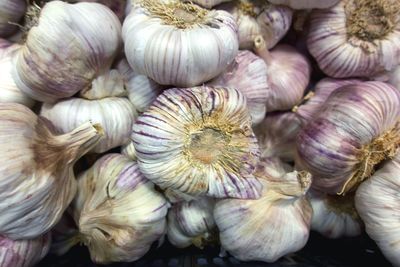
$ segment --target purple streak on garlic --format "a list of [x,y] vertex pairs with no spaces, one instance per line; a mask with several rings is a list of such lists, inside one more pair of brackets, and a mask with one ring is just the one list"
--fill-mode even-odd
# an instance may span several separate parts
[[390,74],[390,78],[388,82],[389,83],[396,87],[399,91],[400,89],[400,65],[397,67],[396,67],[394,71]]
[[0,236],[0,266],[5,267],[32,267],[38,263],[42,259],[46,256],[49,250],[51,242],[51,237],[50,233],[32,239],[26,240],[17,240],[15,241],[3,236]]
[[149,250],[152,243],[162,238],[166,231],[166,218],[169,205],[161,193],[156,191],[153,184],[145,178],[139,170],[137,163],[120,154],[107,154],[101,158],[87,171],[78,176],[78,192],[72,206],[74,218],[79,228],[79,238],[89,249],[92,261],[103,264],[122,261],[127,262],[135,261],[140,258]]
[[8,37],[14,33],[18,30],[18,26],[16,24],[21,20],[25,13],[26,9],[26,0],[0,0],[0,37]]
[[18,87],[24,92],[33,98],[40,101],[49,102],[62,98],[70,97],[79,91],[89,86],[95,78],[103,74],[109,69],[116,54],[121,45],[121,26],[115,14],[105,6],[95,3],[84,3],[70,4],[59,1],[51,1],[42,8],[37,25],[30,29],[27,36],[26,42],[18,52],[13,73],[13,77]]
[[52,125],[45,119],[37,116],[29,109],[19,104],[9,103],[0,103],[0,144],[1,148],[0,159],[1,164],[0,169],[0,233],[14,239],[25,239],[34,238],[50,230],[58,221],[76,193],[76,183],[72,167],[75,162],[98,142],[101,136],[101,127],[88,122],[82,125],[68,133],[61,135],[56,135]]
[[400,92],[388,84],[380,82],[366,82],[342,87],[331,94],[316,117],[301,130],[298,137],[297,148],[300,164],[314,175],[314,185],[318,190],[329,193],[345,193],[355,189],[359,183],[366,179],[373,173],[375,165],[392,156],[400,144],[399,118],[400,114]]
[[208,84],[212,86],[233,87],[243,93],[247,99],[248,108],[252,118],[253,125],[261,122],[265,116],[266,112],[266,104],[269,94],[270,89],[268,84],[267,75],[267,67],[264,61],[249,51],[239,51],[239,52],[235,59],[234,63],[227,68],[222,74],[211,81]]
[[237,26],[232,16],[225,11],[217,10],[207,10],[195,5],[176,1],[165,3],[154,1],[142,1],[139,6],[133,9],[130,14],[125,20],[123,26],[123,36],[125,44],[125,52],[128,62],[136,73],[146,75],[161,85],[172,85],[182,87],[189,87],[199,85],[219,75],[234,59],[238,51]]
[[271,170],[271,166],[269,160],[265,161],[261,160],[256,172],[257,177],[259,177],[264,186],[261,199],[251,200],[230,199],[218,200],[214,212],[214,218],[220,231],[220,240],[222,248],[226,250],[236,258],[243,261],[250,261],[255,260],[259,261],[272,262],[287,254],[300,250],[306,243],[308,239],[312,214],[312,209],[310,204],[305,195],[311,183],[311,176],[309,173],[296,171],[282,174],[283,167],[274,174]]
[[383,72],[393,70],[400,62],[400,3],[396,0],[344,0],[332,8],[320,10],[314,10],[310,22],[310,28],[308,38],[308,45],[310,52],[315,58],[322,70],[328,75],[335,78],[356,77],[369,77],[378,75]]
[[161,94],[149,109],[139,117],[133,127],[132,139],[135,146],[139,165],[145,176],[164,189],[169,188],[193,196],[210,196],[220,198],[226,197],[245,198],[258,198],[262,187],[259,182],[252,174],[258,161],[259,152],[257,141],[251,128],[251,119],[247,109],[246,97],[234,88],[210,87],[203,86],[186,89],[170,89]]
[[252,49],[254,46],[254,39],[260,34],[266,41],[266,45],[268,49],[273,47],[282,39],[289,29],[291,25],[293,13],[291,9],[283,6],[278,6],[270,4],[266,1],[260,0],[238,0],[240,1],[235,1],[218,6],[218,9],[222,9],[227,11],[233,15],[238,25],[239,45],[240,49]]
[[400,209],[399,205],[400,201],[400,154],[397,154],[393,160],[389,161],[368,180],[361,184],[356,193],[355,200],[356,208],[365,224],[366,230],[368,234],[377,244],[386,258],[395,266],[400,266],[400,233],[398,225],[399,223]]
[[298,9],[313,9],[315,8],[322,9],[331,7],[337,4],[341,0],[267,0],[270,2],[277,5],[285,5],[291,7],[289,8]]

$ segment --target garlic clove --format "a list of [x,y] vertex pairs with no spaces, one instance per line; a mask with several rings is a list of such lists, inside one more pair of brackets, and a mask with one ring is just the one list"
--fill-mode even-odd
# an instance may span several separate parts
[[17,31],[18,27],[17,24],[22,18],[26,10],[26,0],[2,0],[0,3],[0,37],[8,37]]
[[281,5],[285,5],[291,7],[289,8],[298,9],[315,9],[313,8],[321,9],[328,8],[333,6],[340,2],[340,0],[267,0],[270,2],[274,4]]
[[257,141],[251,128],[251,120],[246,107],[246,97],[234,88],[212,87],[204,86],[185,89],[170,89],[163,92],[146,112],[139,116],[133,127],[133,132],[131,136],[135,146],[139,166],[144,175],[163,189],[169,188],[195,197],[200,196],[247,198],[257,198],[261,189],[261,184],[252,175],[259,156]]

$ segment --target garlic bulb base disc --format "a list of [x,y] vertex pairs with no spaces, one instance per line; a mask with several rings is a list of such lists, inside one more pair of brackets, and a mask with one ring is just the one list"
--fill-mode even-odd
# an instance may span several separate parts
[[360,219],[355,207],[354,200],[354,193],[350,193],[352,194],[347,194],[344,196],[340,196],[326,195],[325,201],[326,203],[326,207],[334,212],[338,214],[342,213],[349,214],[353,219],[358,220]]

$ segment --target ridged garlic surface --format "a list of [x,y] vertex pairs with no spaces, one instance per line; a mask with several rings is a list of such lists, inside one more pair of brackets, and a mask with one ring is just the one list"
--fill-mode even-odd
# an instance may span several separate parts
[[68,2],[90,2],[99,3],[104,5],[111,9],[117,16],[121,22],[124,20],[125,16],[125,10],[127,3],[131,0],[111,0],[113,1],[107,0],[71,0]]
[[91,258],[94,262],[103,264],[122,261],[129,262],[139,259],[149,250],[152,243],[162,237],[166,231],[166,217],[169,204],[161,194],[155,190],[154,185],[142,175],[138,167],[137,163],[120,154],[107,154],[101,158],[87,171],[78,176],[78,192],[72,206],[74,217],[79,229],[79,238],[89,249]]
[[3,236],[0,236],[0,266],[5,267],[32,267],[36,264],[42,259],[46,256],[50,248],[51,240],[51,233],[46,234],[33,239],[25,240],[13,240]]
[[393,160],[389,161],[368,180],[362,183],[356,192],[355,201],[357,211],[364,222],[368,234],[377,244],[386,258],[395,266],[400,266],[400,231],[398,226],[400,213],[400,197],[399,193],[400,187],[400,156],[398,153]]
[[128,62],[135,72],[149,77],[158,83],[164,85],[172,85],[180,87],[189,87],[199,85],[219,75],[234,59],[238,51],[237,25],[232,16],[225,11],[217,10],[206,10],[196,5],[177,1],[172,1],[165,3],[155,0],[140,2],[137,7],[133,9],[123,23],[123,37],[125,44],[125,52]]
[[356,77],[364,77],[368,78],[393,69],[400,64],[400,2],[397,0],[343,0],[333,7],[327,9],[313,10],[310,21],[310,28],[307,41],[310,53],[314,56],[320,68],[328,75],[335,78]]
[[340,2],[340,0],[267,0],[270,2],[274,4],[281,5],[285,5],[291,7],[289,8],[298,9],[312,9],[316,8],[321,9],[328,8],[333,6]]
[[269,49],[273,47],[282,39],[289,29],[291,25],[293,12],[289,7],[272,5],[265,0],[240,0],[238,1],[233,1],[220,6],[217,8],[225,10],[232,14],[238,25],[239,45],[240,49],[252,49],[254,46],[254,38],[260,34],[266,41],[267,48]]
[[62,132],[68,132],[75,128],[79,125],[89,121],[100,124],[103,128],[104,136],[96,146],[90,151],[98,153],[102,153],[113,148],[129,143],[133,123],[137,116],[137,112],[129,100],[125,97],[127,93],[124,87],[122,77],[117,70],[112,70],[107,74],[99,77],[92,82],[92,87],[80,93],[81,97],[75,97],[67,99],[54,103],[45,103],[42,107],[40,114],[52,122],[56,128]]
[[263,60],[249,51],[239,51],[239,52],[235,59],[234,63],[227,68],[222,74],[207,84],[214,86],[231,87],[238,90],[246,96],[248,108],[252,118],[253,125],[260,123],[266,115],[266,104],[270,91],[267,76],[267,66]]
[[0,103],[0,165],[0,233],[14,239],[25,239],[34,238],[50,230],[57,222],[72,200],[76,192],[76,182],[72,168],[75,161],[90,150],[99,140],[101,136],[101,128],[88,123],[82,125],[70,132],[62,135],[58,135],[51,124],[43,118],[39,117],[26,107],[20,104]]
[[138,163],[143,174],[163,189],[167,188],[193,196],[199,196],[247,198],[256,198],[260,196],[261,184],[252,174],[258,161],[259,152],[257,141],[251,128],[251,120],[247,107],[245,96],[234,88],[212,87],[204,86],[185,89],[179,89],[175,88],[164,91],[147,111],[139,116],[133,127],[132,139],[135,145]]
[[109,8],[97,3],[82,3],[70,4],[59,1],[50,1],[41,10],[37,25],[32,27],[27,34],[26,41],[18,52],[12,75],[18,88],[34,99],[44,102],[51,102],[63,98],[70,97],[79,91],[89,86],[94,79],[108,70],[121,44],[121,25],[117,17]]
[[0,0],[0,37],[8,37],[12,34],[16,32],[18,29],[17,23],[21,20],[25,13],[26,9],[26,0]]
[[271,166],[268,160],[264,162],[261,160],[256,172],[257,177],[259,177],[264,186],[261,199],[251,200],[230,199],[218,200],[214,212],[214,218],[220,232],[220,240],[222,248],[226,250],[236,258],[243,261],[250,261],[255,260],[269,262],[273,262],[285,255],[299,250],[304,247],[308,239],[312,214],[312,209],[305,195],[311,183],[311,177],[308,173],[295,171],[281,174],[284,169],[282,166],[279,171],[271,172]]
[[211,8],[215,6],[224,2],[228,2],[232,0],[192,0],[193,3],[197,4],[206,8]]
[[216,240],[215,233],[216,235],[216,228],[213,216],[213,212],[215,203],[214,199],[204,197],[197,200],[193,200],[188,202],[181,202],[173,204],[168,213],[168,240],[175,246],[179,248],[187,247],[193,244],[197,247],[202,248],[213,240]]

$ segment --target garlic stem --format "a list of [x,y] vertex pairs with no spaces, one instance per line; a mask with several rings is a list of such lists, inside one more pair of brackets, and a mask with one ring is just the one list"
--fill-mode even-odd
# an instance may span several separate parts
[[296,199],[305,195],[310,187],[312,182],[311,178],[311,174],[305,171],[296,171],[285,174],[280,181],[274,181],[271,185],[271,189],[291,198],[296,198]]
[[258,35],[254,40],[254,50],[259,57],[260,57],[269,65],[272,63],[273,59],[273,58],[270,52],[268,51],[265,40],[264,39],[261,35]]

